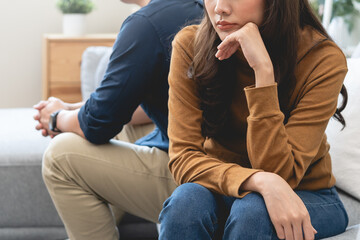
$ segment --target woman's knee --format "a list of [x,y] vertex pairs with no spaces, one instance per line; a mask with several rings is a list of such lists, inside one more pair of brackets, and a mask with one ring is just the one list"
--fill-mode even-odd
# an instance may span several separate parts
[[159,219],[162,225],[162,228],[170,225],[168,224],[174,225],[174,227],[181,225],[192,224],[197,221],[202,222],[206,221],[215,222],[216,220],[216,213],[217,205],[215,197],[213,193],[204,187],[198,184],[194,183],[186,183],[176,188],[172,195],[164,202],[163,206],[163,210],[161,211]]
[[260,194],[256,193],[250,193],[243,198],[235,200],[231,208],[230,214],[227,220],[225,228],[225,235],[231,239],[238,239],[232,237],[238,236],[242,236],[246,239],[271,239],[271,236],[274,236],[274,229],[271,221],[263,198]]

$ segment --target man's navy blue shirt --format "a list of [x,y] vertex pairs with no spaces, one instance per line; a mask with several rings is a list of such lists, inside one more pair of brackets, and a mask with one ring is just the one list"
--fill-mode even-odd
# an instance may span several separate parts
[[87,140],[96,144],[106,143],[121,131],[124,125],[130,121],[133,113],[139,104],[156,125],[155,131],[138,140],[136,144],[145,146],[156,147],[167,152],[169,143],[167,134],[168,118],[168,109],[167,105],[168,97],[168,76],[170,61],[171,43],[176,33],[186,25],[199,22],[203,15],[203,4],[201,0],[152,0],[149,4],[127,18],[124,22],[116,39],[107,69],[100,87],[93,93],[85,104],[80,110],[78,116],[80,126]]

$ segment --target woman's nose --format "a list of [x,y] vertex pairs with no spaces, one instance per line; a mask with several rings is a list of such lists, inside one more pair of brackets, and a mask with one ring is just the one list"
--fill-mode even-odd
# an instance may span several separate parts
[[216,0],[215,13],[219,15],[229,15],[231,11],[230,5],[228,3],[229,0]]

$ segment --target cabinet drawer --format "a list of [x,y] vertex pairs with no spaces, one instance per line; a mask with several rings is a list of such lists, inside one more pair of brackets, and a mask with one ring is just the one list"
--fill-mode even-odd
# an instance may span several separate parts
[[82,101],[81,92],[81,88],[80,81],[78,84],[74,83],[51,83],[50,86],[49,92],[49,96],[53,96],[59,98],[64,101],[67,102],[78,102]]
[[80,73],[81,59],[82,55],[86,48],[93,46],[111,46],[113,43],[108,43],[82,42],[51,42],[49,47],[50,47],[49,55],[50,65],[49,72],[50,70],[49,79],[50,82],[80,82]]
[[50,34],[44,36],[43,49],[43,71],[42,75],[43,80],[42,91],[42,98],[46,99],[51,96],[55,96],[67,102],[76,102],[81,101],[81,85],[80,72],[82,55],[86,48],[93,46],[105,46],[109,47],[113,46],[116,38],[116,34],[103,34],[87,35],[79,37],[73,37],[62,35],[56,35]]

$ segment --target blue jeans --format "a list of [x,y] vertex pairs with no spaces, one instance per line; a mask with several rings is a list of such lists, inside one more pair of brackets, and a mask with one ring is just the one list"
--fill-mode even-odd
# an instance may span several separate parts
[[[163,209],[159,218],[161,225],[159,240],[189,240],[218,239],[233,240],[237,239],[250,240],[257,239],[262,240],[269,239],[278,239],[274,228],[267,211],[264,200],[260,194],[256,193],[250,193],[241,199],[233,197],[229,197],[214,193],[199,184],[191,183],[187,183],[178,187],[168,199],[164,202]],[[329,189],[324,189],[317,191],[295,191],[304,203],[309,213],[313,227],[317,230],[316,239],[328,237],[339,234],[345,231],[348,223],[348,217],[345,209],[341,201],[338,196],[336,189],[333,187]]]

